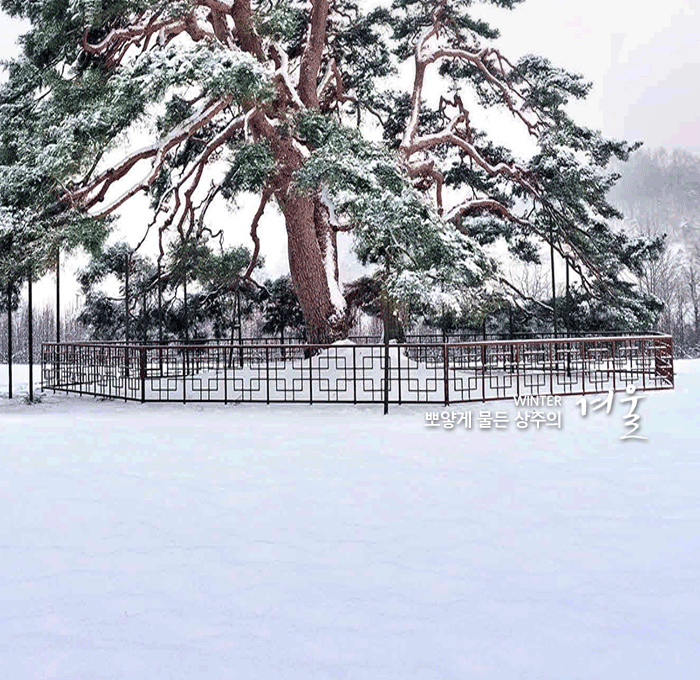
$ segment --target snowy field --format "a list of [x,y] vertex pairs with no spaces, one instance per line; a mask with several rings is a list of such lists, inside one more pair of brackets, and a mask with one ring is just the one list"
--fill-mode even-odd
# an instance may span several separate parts
[[[402,679],[604,680],[697,678],[700,622],[700,362],[676,362],[676,391],[649,393],[637,406],[644,441],[623,440],[625,407],[617,394],[609,416],[602,409],[583,418],[573,396],[563,399],[561,427],[517,429],[514,423],[518,408],[511,402],[439,407],[396,406],[383,418],[380,406],[130,404],[48,394],[37,406],[0,398],[0,677],[4,680]],[[473,414],[472,427],[426,427],[427,410]],[[478,429],[479,411],[505,412],[506,429]],[[15,367],[15,376],[26,394],[26,367]],[[0,394],[7,392],[7,368],[0,365]]]

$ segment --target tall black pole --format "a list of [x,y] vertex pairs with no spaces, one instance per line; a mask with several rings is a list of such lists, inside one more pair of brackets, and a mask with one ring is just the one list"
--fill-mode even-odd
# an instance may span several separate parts
[[127,345],[130,340],[129,307],[129,276],[130,260],[128,252],[125,257],[125,328],[125,341]]
[[571,329],[570,326],[571,302],[570,295],[570,268],[569,259],[567,256],[566,261],[566,325],[567,337],[569,337]]
[[[189,318],[188,309],[187,286],[187,274],[185,273],[183,286],[184,308],[185,338],[185,345],[189,345]],[[185,371],[185,376],[187,376],[189,369],[189,362],[190,364],[189,355],[187,349],[183,349],[184,356],[183,356]]]
[[162,287],[161,276],[162,272],[161,263],[161,256],[159,256],[157,263],[157,293],[158,315],[158,338],[159,348],[158,352],[159,360],[159,375],[162,376],[162,360],[163,352],[162,348],[163,344],[163,321],[162,298]]
[[162,298],[161,269],[161,262],[159,257],[158,264],[158,268],[157,272],[158,276],[158,311],[159,329],[158,334],[159,344],[162,345],[163,343],[163,321]]
[[60,306],[60,249],[57,248],[56,257],[56,343],[60,343],[61,331],[61,326],[60,317],[61,319]]
[[390,312],[389,295],[387,286],[389,271],[389,262],[387,257],[385,264],[385,279],[383,285],[383,308],[384,344],[384,383],[383,402],[384,400],[383,411],[384,415],[388,415],[389,405],[389,338]]
[[147,324],[147,290],[144,286],[141,314],[142,330],[142,340],[144,345],[147,344],[148,339]]
[[[514,335],[513,316],[513,307],[509,302],[508,306],[509,326],[509,339],[513,340]],[[515,360],[514,353],[514,345],[511,341],[510,346],[510,372],[513,373]]]
[[28,279],[28,338],[29,360],[29,401],[33,403],[33,366],[34,362],[33,341],[33,314],[32,279],[33,273],[30,265]]
[[509,337],[512,341],[514,332],[513,319],[513,312],[512,305],[508,304],[509,320]]
[[555,272],[554,249],[553,226],[553,222],[550,218],[550,244],[551,266],[552,290],[553,327],[554,333],[554,337],[556,338],[558,334],[557,321],[556,295]]
[[239,344],[242,344],[242,318],[241,301],[240,290],[237,285],[235,294],[236,300],[236,310],[238,330],[238,338]]
[[[570,317],[571,311],[570,288],[570,270],[569,259],[567,255],[566,260],[566,314],[565,318],[567,339],[570,336]],[[570,353],[567,351],[567,377],[570,377],[571,373],[571,360]],[[570,350],[570,346],[567,342],[567,350]]]
[[188,308],[187,285],[187,277],[185,274],[183,286],[184,308],[185,335],[185,341],[187,345],[189,342],[189,321]]
[[384,404],[383,411],[384,415],[388,414],[389,390],[389,301],[388,294],[385,286],[384,297],[383,324],[384,326],[384,390],[383,394],[384,400]]
[[241,310],[240,285],[240,280],[236,287],[236,292],[235,296],[236,300],[236,309],[238,329],[239,358],[240,363],[243,368],[244,356],[242,345],[242,314]]
[[7,310],[8,332],[8,398],[13,398],[13,377],[12,373],[13,359],[13,348],[12,325],[12,284],[8,282],[7,293]]

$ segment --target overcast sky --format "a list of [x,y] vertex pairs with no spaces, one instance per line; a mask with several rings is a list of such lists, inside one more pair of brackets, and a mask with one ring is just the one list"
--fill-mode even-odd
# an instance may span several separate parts
[[[567,0],[528,0],[512,12],[486,7],[478,10],[501,29],[503,51],[513,60],[526,53],[537,53],[570,70],[581,73],[595,85],[588,100],[572,109],[578,123],[600,129],[608,136],[644,142],[647,147],[686,148],[700,154],[700,49],[698,42],[700,19],[697,10],[700,0],[667,0],[663,2],[644,0],[586,0],[582,2]],[[23,27],[0,13],[0,58],[7,58],[16,53],[16,39]],[[276,276],[285,265],[285,248],[278,238],[272,238],[278,245],[276,250],[268,250],[267,257],[271,273]],[[270,225],[269,230],[280,234],[279,225]]]
[[684,147],[700,153],[700,61],[698,0],[667,0],[660,2],[645,0],[588,0],[581,2],[566,0],[528,0],[514,11],[493,10],[487,13],[497,19],[505,47],[515,55],[533,52],[545,56],[556,64],[581,73],[595,85],[585,105],[576,108],[577,121],[602,130],[608,136],[643,141],[649,146]]

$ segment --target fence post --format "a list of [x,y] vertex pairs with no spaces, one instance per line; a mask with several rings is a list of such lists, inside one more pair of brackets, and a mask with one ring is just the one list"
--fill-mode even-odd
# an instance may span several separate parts
[[397,373],[398,395],[398,402],[400,406],[402,403],[402,397],[401,374],[401,347],[397,344]]
[[182,353],[183,375],[183,404],[187,403],[186,402],[186,390],[187,368],[187,352],[188,348],[185,344],[182,348]]
[[[79,345],[76,349],[77,361],[76,359],[77,366],[77,370],[76,374],[78,379],[79,394],[82,398],[83,386],[84,382],[83,359],[83,347]],[[128,394],[128,386],[125,382],[125,401]]]
[[384,415],[388,414],[389,394],[389,347],[388,334],[385,333],[384,352],[384,383],[383,400],[384,404],[383,411]]
[[353,366],[353,404],[357,404],[357,386],[356,363],[356,346],[354,345],[352,346]]
[[448,347],[447,343],[443,343],[443,355],[444,389],[444,404],[445,406],[449,405],[449,366],[448,351]]
[[114,388],[115,382],[114,378],[116,377],[114,370],[114,365],[112,347],[108,347],[107,350],[108,381],[108,395],[111,397]]
[[673,342],[673,337],[669,335],[668,342],[668,347],[670,367],[670,375],[669,375],[671,383],[672,388],[675,388],[675,378],[674,365]]
[[227,351],[226,347],[222,347],[218,351],[223,353],[223,362],[224,384],[224,404],[228,403],[227,370]]
[[[313,379],[312,372],[312,361],[313,355],[310,351],[309,356],[309,368],[310,390],[310,405],[314,404],[313,403],[313,387],[312,383]],[[282,351],[284,352],[284,346]],[[320,367],[319,369],[319,375],[320,373]]]
[[485,402],[486,400],[485,371],[486,371],[486,347],[483,343],[481,346],[482,376],[482,401]]
[[[60,356],[61,346],[57,343],[54,354],[54,395],[55,393],[55,386],[59,378],[61,367],[61,363]],[[42,391],[43,389],[43,368],[42,370]]]
[[653,339],[655,375],[663,378],[669,380],[672,386],[674,383],[673,368],[672,337],[664,337]]
[[146,349],[143,345],[139,350],[140,370],[141,394],[141,403],[145,403],[146,374]]

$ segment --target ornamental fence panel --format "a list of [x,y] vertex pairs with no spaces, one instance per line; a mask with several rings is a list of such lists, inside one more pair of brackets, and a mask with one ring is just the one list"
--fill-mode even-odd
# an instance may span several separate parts
[[90,343],[43,343],[42,348],[42,389],[106,398],[150,402],[369,403],[405,403],[450,404],[508,399],[523,396],[578,395],[623,390],[630,384],[643,391],[674,388],[672,337],[668,336],[620,336],[449,343],[331,344],[137,345]]

